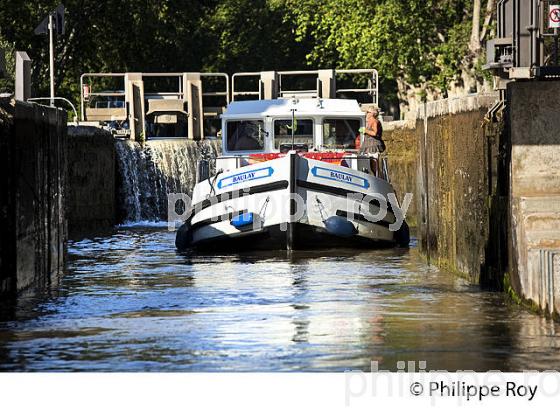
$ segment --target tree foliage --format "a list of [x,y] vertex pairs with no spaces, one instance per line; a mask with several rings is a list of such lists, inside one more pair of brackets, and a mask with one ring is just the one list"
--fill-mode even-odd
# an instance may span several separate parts
[[207,41],[209,57],[205,60],[203,65],[206,69],[230,72],[237,71],[283,70],[305,68],[307,64],[305,58],[308,51],[308,44],[304,41],[296,41],[293,33],[294,28],[290,21],[285,19],[286,11],[286,5],[283,1],[265,0],[221,0],[212,10],[202,25],[207,36]]
[[313,46],[307,56],[307,63],[340,67],[372,66],[378,69],[382,78],[402,81],[406,84],[444,90],[449,82],[457,75],[461,68],[462,60],[467,53],[471,22],[471,2],[463,0],[302,0],[287,0],[290,17],[296,27],[297,41],[313,39]]
[[0,67],[6,71],[4,72],[0,72],[0,93],[7,93],[11,92],[14,88],[15,57],[15,53],[13,45],[9,42],[5,40],[0,36],[0,59],[3,66],[4,67]]
[[[469,38],[471,31],[472,2],[466,0],[160,0],[65,0],[67,26],[65,35],[56,41],[56,84],[59,95],[76,100],[80,75],[85,72],[100,71],[222,71],[229,72],[279,69],[377,67],[383,82],[383,95],[389,95],[398,87],[416,87],[443,92],[465,66],[465,57],[469,52]],[[46,95],[48,91],[48,38],[33,34],[33,29],[59,1],[0,0],[0,39],[18,49],[27,51],[33,61],[33,77],[36,95]]]

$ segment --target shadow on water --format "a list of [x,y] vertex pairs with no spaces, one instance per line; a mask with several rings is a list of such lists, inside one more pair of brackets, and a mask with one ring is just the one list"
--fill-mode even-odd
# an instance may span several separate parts
[[557,324],[530,314],[508,303],[502,294],[483,291],[450,274],[425,265],[414,249],[349,250],[335,249],[316,251],[199,254],[195,252],[178,253],[174,247],[174,234],[161,227],[121,227],[109,235],[70,241],[68,267],[57,288],[44,293],[25,296],[3,306],[0,327],[0,370],[11,371],[339,371],[350,369],[368,370],[374,360],[381,369],[397,370],[397,361],[427,361],[427,369],[466,370],[489,370],[558,369],[560,362]]

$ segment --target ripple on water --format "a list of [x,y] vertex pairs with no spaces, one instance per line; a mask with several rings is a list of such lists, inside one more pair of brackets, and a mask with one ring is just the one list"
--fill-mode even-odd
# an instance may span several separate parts
[[381,368],[395,370],[399,360],[427,361],[429,369],[510,370],[559,368],[558,325],[530,314],[508,303],[501,294],[481,291],[463,280],[424,264],[414,250],[390,249],[366,251],[332,250],[293,253],[277,252],[229,255],[201,255],[191,252],[179,253],[174,250],[174,234],[162,227],[128,226],[118,228],[113,235],[70,242],[67,271],[57,292],[19,301],[18,317],[0,323],[0,369],[11,370],[184,371],[340,371],[348,369],[369,369],[371,360],[377,360]]

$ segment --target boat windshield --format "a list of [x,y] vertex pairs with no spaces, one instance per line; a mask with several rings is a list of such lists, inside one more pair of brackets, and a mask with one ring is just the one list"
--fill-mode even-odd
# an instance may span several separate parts
[[359,119],[344,118],[327,118],[323,120],[323,148],[340,149],[352,149],[356,148],[356,139],[359,135],[360,121]]
[[227,121],[227,147],[228,151],[262,151],[264,148],[264,140],[266,133],[264,130],[264,124],[262,120],[244,120],[240,121]]
[[[306,145],[310,150],[313,146],[313,120],[309,119],[296,119],[294,122],[294,143],[300,145]],[[274,145],[276,149],[280,149],[282,145],[292,144],[292,132],[291,128],[292,124],[292,119],[278,119],[274,121]]]

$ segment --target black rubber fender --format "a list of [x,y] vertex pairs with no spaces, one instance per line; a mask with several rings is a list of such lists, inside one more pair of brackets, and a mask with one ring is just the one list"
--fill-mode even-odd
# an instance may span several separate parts
[[399,247],[405,248],[409,247],[410,241],[410,230],[408,225],[406,221],[403,221],[403,222],[400,228],[395,232],[394,237],[395,241]]
[[184,223],[177,231],[176,236],[175,243],[177,250],[183,250],[187,249],[191,246],[192,240],[192,231],[189,223]]
[[325,227],[328,232],[334,235],[342,237],[350,237],[356,235],[357,231],[354,225],[347,219],[340,216],[335,215],[330,217],[323,221]]

